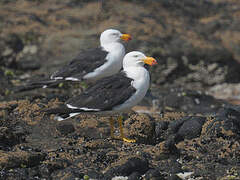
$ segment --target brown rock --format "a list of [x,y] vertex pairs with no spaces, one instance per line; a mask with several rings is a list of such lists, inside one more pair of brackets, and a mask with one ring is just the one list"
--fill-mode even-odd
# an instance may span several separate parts
[[42,153],[30,152],[20,151],[12,152],[8,152],[0,151],[0,167],[3,168],[10,169],[8,168],[25,167],[30,167],[36,165],[37,165],[42,161],[43,161],[46,155]]
[[144,153],[145,152],[149,153],[152,157],[153,159],[158,160],[162,160],[167,159],[172,155],[176,154],[177,155],[179,153],[177,147],[175,145],[174,141],[173,141],[169,139],[170,140],[164,141],[154,146],[149,147],[145,149],[144,148]]
[[155,123],[152,117],[146,114],[133,114],[124,122],[124,126],[128,128],[127,129],[125,132],[129,131],[128,132],[131,138],[132,137],[138,141],[136,142],[147,144],[153,144],[155,141]]

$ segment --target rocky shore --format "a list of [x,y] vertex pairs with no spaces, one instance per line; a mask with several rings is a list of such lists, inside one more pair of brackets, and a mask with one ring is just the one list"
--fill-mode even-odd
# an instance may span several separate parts
[[[177,1],[169,0],[153,1],[147,0],[143,1],[125,0],[118,1],[94,0],[90,1],[66,0],[5,0],[0,2],[0,159],[0,179],[108,179],[150,180],[165,179],[173,180],[184,179],[216,179],[221,180],[240,179],[240,52],[239,48],[240,38],[240,2],[232,0],[203,0],[195,1],[189,0]],[[136,139],[136,143],[127,143],[117,140],[110,139],[109,117],[100,117],[96,115],[83,114],[66,121],[58,122],[51,116],[40,112],[45,108],[56,107],[72,96],[79,94],[85,85],[74,83],[65,83],[57,87],[49,89],[38,89],[30,91],[20,92],[15,91],[17,87],[29,81],[46,78],[59,67],[64,65],[81,50],[97,46],[100,32],[110,27],[115,28],[132,35],[133,40],[125,45],[128,51],[139,50],[158,59],[158,65],[150,69],[152,80],[151,89],[143,101],[129,113],[124,114],[124,132],[130,138]]]

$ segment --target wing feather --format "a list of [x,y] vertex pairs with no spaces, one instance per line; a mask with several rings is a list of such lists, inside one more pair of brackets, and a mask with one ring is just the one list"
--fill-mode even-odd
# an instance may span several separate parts
[[113,76],[105,78],[96,82],[96,84],[92,86],[87,89],[80,95],[75,97],[68,100],[66,104],[70,105],[77,108],[99,109],[101,111],[105,111],[110,110],[115,106],[119,105],[123,103],[131,97],[136,91],[136,89],[132,86],[131,85],[131,81],[132,83],[133,79],[127,77],[125,73],[121,72]]
[[94,70],[102,65],[107,61],[106,59],[108,52],[104,50],[100,47],[81,52],[78,56],[74,58],[71,62],[56,72],[52,74],[51,79],[60,78],[60,77],[64,79],[69,77],[81,80],[83,76],[89,73],[89,72],[93,72]]

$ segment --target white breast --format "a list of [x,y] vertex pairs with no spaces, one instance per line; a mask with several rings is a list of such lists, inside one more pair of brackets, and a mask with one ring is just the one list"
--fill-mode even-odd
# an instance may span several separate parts
[[125,68],[128,77],[132,78],[133,80],[131,85],[136,89],[136,92],[126,101],[121,105],[117,106],[112,110],[116,111],[122,111],[129,110],[134,106],[138,104],[144,97],[146,94],[149,87],[150,79],[149,73],[148,72],[145,68],[141,67],[130,67],[126,69]]
[[124,46],[120,43],[115,42],[104,46],[104,49],[109,52],[106,58],[107,62],[93,71],[93,72],[86,74],[83,78],[85,79],[92,80],[96,81],[95,80],[101,79],[101,78],[110,76],[119,72],[122,67],[122,64],[123,58],[125,54],[125,50]]

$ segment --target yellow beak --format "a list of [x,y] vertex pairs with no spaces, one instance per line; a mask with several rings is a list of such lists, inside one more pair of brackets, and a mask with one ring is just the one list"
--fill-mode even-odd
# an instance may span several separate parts
[[144,59],[143,60],[144,63],[152,66],[153,65],[157,64],[157,61],[152,57],[148,57]]
[[122,36],[120,38],[125,41],[127,41],[131,40],[131,36],[128,34],[122,34]]

